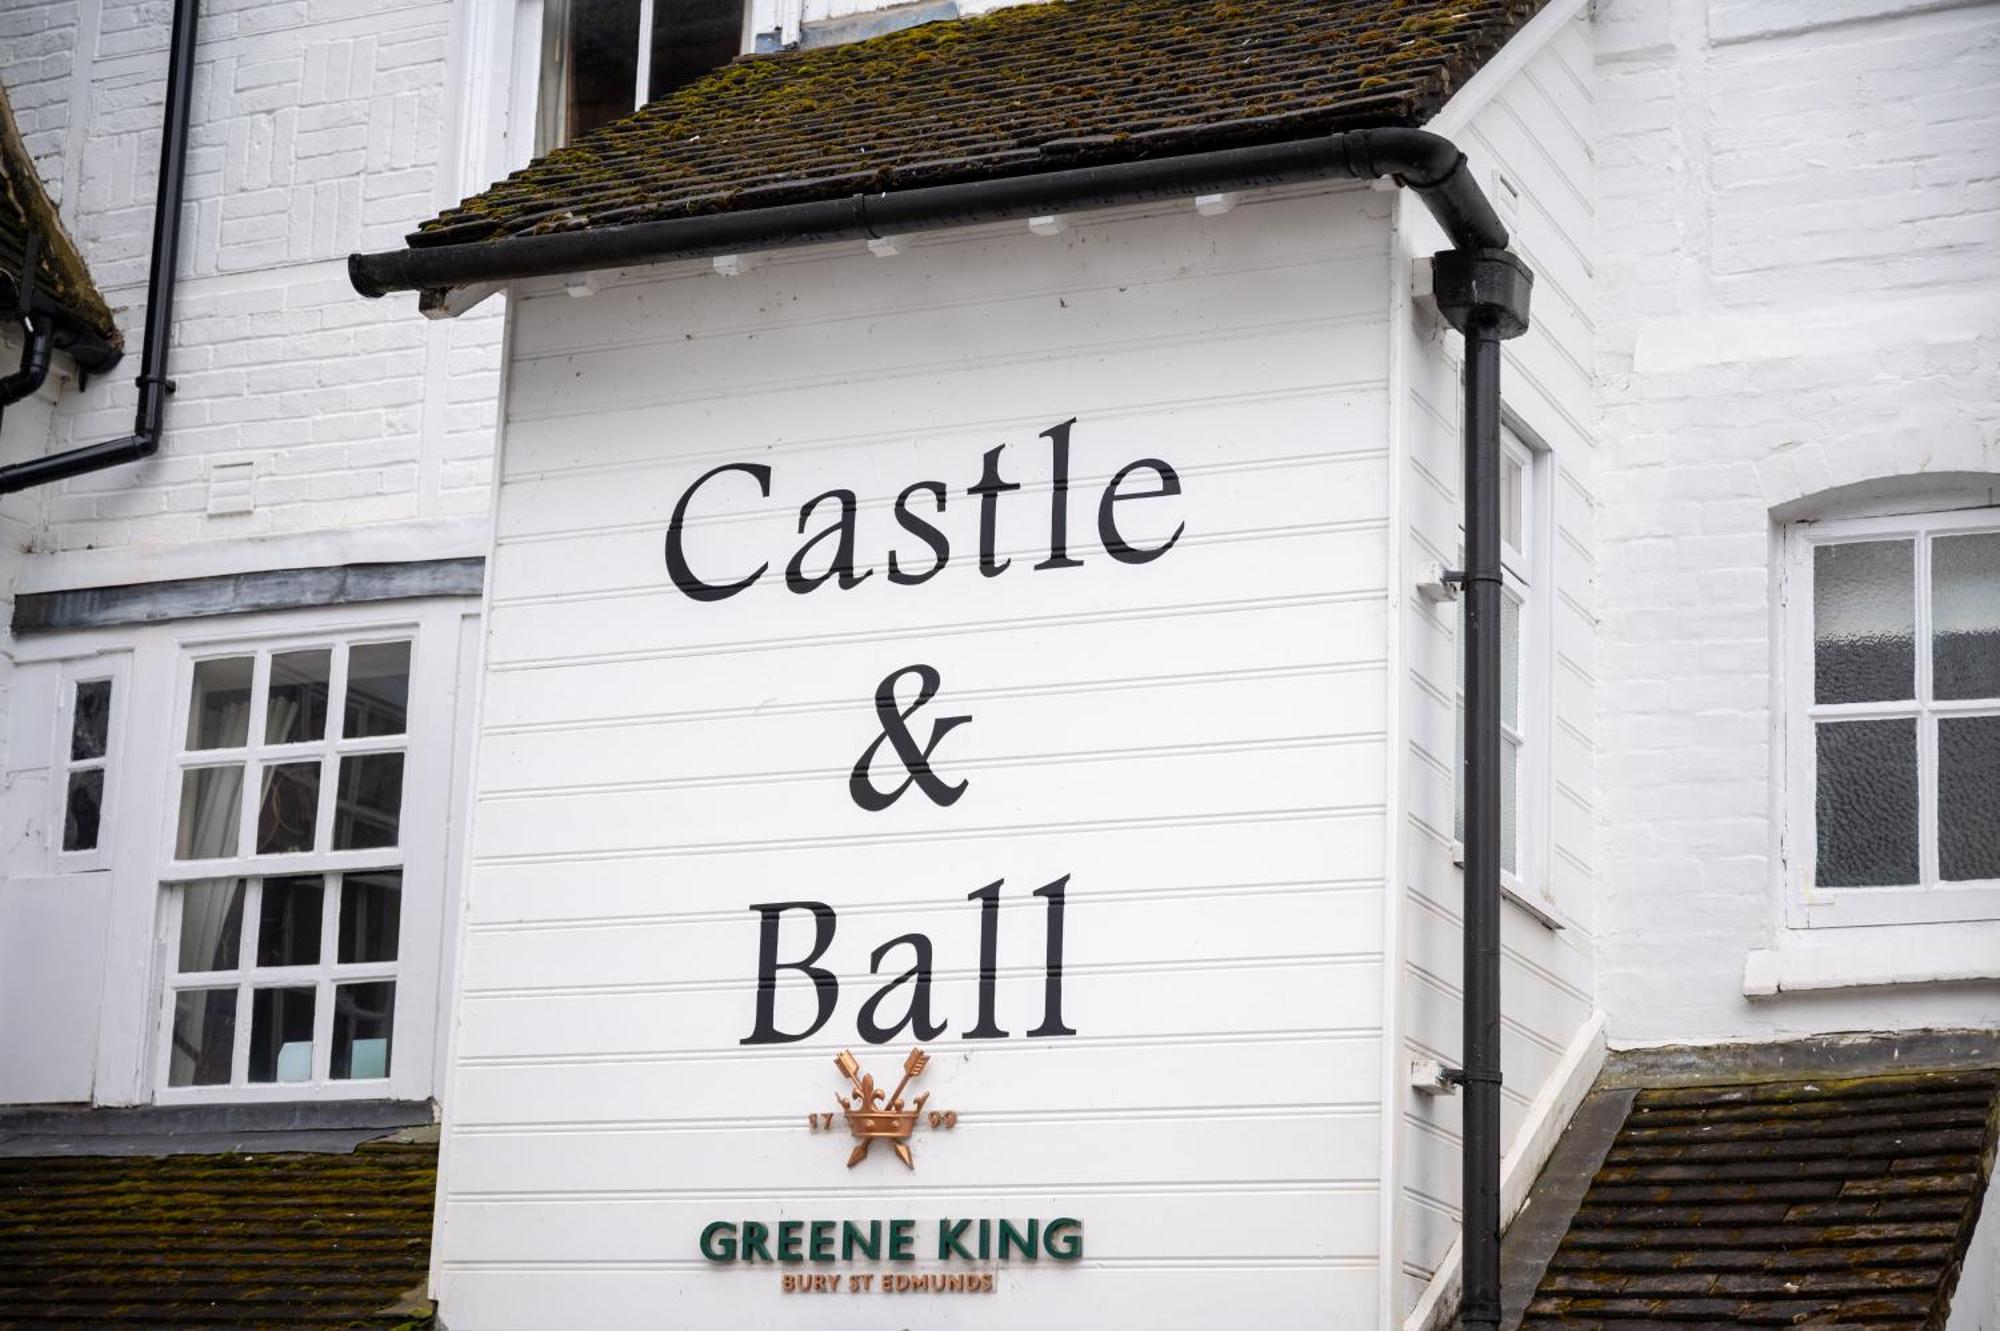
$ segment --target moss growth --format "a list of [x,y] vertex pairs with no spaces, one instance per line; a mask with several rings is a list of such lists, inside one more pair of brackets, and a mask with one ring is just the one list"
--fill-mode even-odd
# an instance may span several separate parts
[[1419,124],[1543,2],[1534,0],[1064,0],[1011,7],[973,18],[933,23],[842,46],[744,58],[539,161],[427,224],[411,242],[434,244],[728,211],[754,189],[758,205],[843,197],[854,192],[1033,172],[1049,162],[1107,161],[1379,124]]

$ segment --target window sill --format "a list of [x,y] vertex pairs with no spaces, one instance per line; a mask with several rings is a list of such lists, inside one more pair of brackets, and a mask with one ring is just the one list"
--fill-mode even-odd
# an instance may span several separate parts
[[1826,931],[1785,931],[1774,948],[1753,950],[1746,955],[1742,989],[1747,998],[1764,998],[1789,993],[1920,984],[1958,983],[2000,980],[2000,923],[1870,928],[1829,937]]
[[[1501,893],[1503,900],[1510,903],[1552,932],[1560,932],[1566,927],[1547,904],[1540,903],[1516,875],[1503,870],[1500,876]],[[1450,855],[1453,864],[1462,871],[1464,867],[1464,848],[1462,842],[1454,840],[1450,845]]]

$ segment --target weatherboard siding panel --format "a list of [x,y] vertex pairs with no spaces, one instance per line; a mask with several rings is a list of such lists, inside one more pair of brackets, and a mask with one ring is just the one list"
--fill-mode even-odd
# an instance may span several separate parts
[[[1371,1028],[1351,1027],[1306,1033],[1236,1032],[1201,1039],[1180,1034],[1163,1040],[1088,1036],[1054,1042],[990,1041],[972,1050],[954,1031],[935,1045],[937,1075],[965,1120],[956,1131],[969,1132],[976,1121],[1124,1119],[1138,1115],[1288,1112],[1308,1108],[1361,1110],[1377,1103],[1381,1067],[1379,1037]],[[549,1059],[520,1056],[464,1059],[452,1112],[455,1141],[494,1134],[509,1138],[586,1135],[610,1127],[668,1133],[779,1123],[809,1138],[803,1115],[819,1109],[842,1088],[824,1048],[810,1045],[739,1046],[725,1034],[715,1047],[633,1057]],[[1047,1087],[1088,1081],[1096,1087],[1088,1103],[1053,1099]],[[858,1185],[854,1178],[817,1173],[794,1184],[810,1191]],[[1245,1088],[1254,1088],[1264,1106],[1246,1104]],[[893,1182],[870,1175],[870,1187]],[[1329,1028],[1343,1015],[1324,1013]],[[649,1107],[635,1117],[632,1105]]]
[[[1221,1036],[1237,1030],[1296,1034],[1374,1024],[1380,1017],[1380,962],[1341,957],[1137,968],[1081,969],[1072,955],[1065,973],[1063,1014],[1070,1025],[1099,1039]],[[462,1058],[651,1055],[731,1046],[751,1034],[756,986],[749,978],[728,984],[653,992],[530,992],[506,996],[466,996],[461,1003],[457,1050]],[[800,1095],[810,1108],[843,1085],[830,1060],[843,1046],[866,1050],[855,1029],[855,1011],[872,991],[844,986],[832,1019],[816,1039],[827,1048],[827,1061],[801,1079]],[[997,1017],[1015,1040],[1046,1014],[1041,970],[1003,964],[995,982]],[[932,1012],[963,1024],[976,1013],[976,975],[940,974],[932,985]],[[780,1030],[807,1029],[817,1009],[811,986],[781,983],[773,1005]],[[1084,1102],[1112,1093],[1086,1077],[1072,1084],[1067,1095]],[[874,1062],[899,1065],[900,1053],[914,1042],[907,1034],[874,1055]],[[753,970],[754,951],[743,949],[745,971]]]
[[1077,1269],[1042,1268],[1000,1272],[995,1294],[780,1294],[777,1273],[765,1266],[729,1272],[623,1264],[509,1264],[503,1267],[459,1267],[447,1261],[441,1269],[460,1319],[481,1331],[539,1331],[571,1324],[578,1308],[590,1308],[592,1331],[653,1331],[691,1306],[713,1303],[731,1309],[731,1325],[764,1326],[795,1318],[798,1303],[818,1299],[811,1315],[814,1327],[832,1331],[877,1331],[890,1326],[1026,1325],[1045,1331],[1095,1331],[1170,1315],[1174,1325],[1211,1328],[1238,1325],[1251,1306],[1272,1326],[1308,1325],[1317,1312],[1335,1308],[1355,1326],[1374,1325],[1374,1260],[1279,1261],[1255,1256],[1229,1262],[1101,1264],[1087,1261]]
[[[715,1208],[862,1217],[919,1197],[929,1214],[1078,1214],[1092,1255],[1078,1270],[1001,1271],[1002,1295],[923,1305],[926,1322],[968,1327],[1151,1321],[1210,1326],[1211,1291],[1240,1272],[1280,1324],[1372,1301],[1380,1140],[1389,474],[1385,196],[1346,189],[1258,201],[1214,220],[1181,206],[1044,238],[992,227],[880,261],[853,246],[788,257],[729,280],[688,265],[614,279],[587,300],[531,293],[517,302],[476,805],[440,1268],[447,1302],[478,1326],[533,1325],[544,1293],[628,1272],[687,1317],[769,1321],[781,1303],[776,1274],[701,1270],[694,1239]],[[841,1048],[891,1080],[914,1035],[870,1045],[856,1025],[863,1002],[912,962],[911,932],[931,941],[932,1064],[916,1087],[962,1115],[953,1131],[920,1130],[914,1176],[885,1151],[847,1171],[846,1132],[810,1133],[804,1115],[834,1108]],[[827,1026],[800,1043],[743,1045],[755,1027],[761,903],[823,900],[838,914],[821,966],[840,986]],[[878,681],[917,661],[937,670],[942,688],[909,724],[968,714],[931,760],[941,780],[970,783],[949,808],[913,789],[881,813],[856,807],[849,773],[885,724],[872,699]],[[856,587],[784,588],[804,501],[835,487],[857,494]],[[738,596],[698,603],[671,585],[662,553],[673,508],[694,479],[732,461],[771,466],[772,495],[729,473],[690,500],[684,547],[696,574],[717,582],[769,562],[764,580]],[[1150,564],[1113,560],[1098,533],[1097,497],[1116,470],[1141,457],[1172,464],[1182,492],[1118,507],[1119,532],[1142,548],[1179,540]],[[950,563],[921,586],[891,584],[885,555],[927,567],[925,544],[898,527],[889,505],[913,481],[945,483]],[[1081,567],[1048,569],[1051,448],[1039,433],[1072,416],[1068,548]],[[1045,1016],[1048,907],[1031,891],[1067,875],[1060,1039],[1025,1035]],[[1008,1039],[964,1040],[978,1013],[981,907],[967,893],[1000,881],[993,1010]],[[1014,562],[996,577],[978,569],[980,459],[1004,444],[995,556]],[[803,1031],[820,1002],[800,972],[780,970],[772,994],[777,1030]],[[782,916],[778,956],[802,957],[815,936],[807,911]],[[883,791],[905,775],[887,744],[870,771]]]
[[[1291,673],[1259,676],[1215,675],[1027,693],[1000,688],[976,695],[960,687],[954,694],[977,717],[988,707],[1001,717],[1032,710],[1045,726],[1064,737],[1060,752],[1089,762],[1179,747],[1224,749],[1297,739],[1303,734],[1354,741],[1371,737],[1363,726],[1385,689],[1380,667],[1302,667]],[[580,725],[489,735],[480,752],[489,791],[524,796],[548,788],[551,771],[578,772],[577,789],[602,789],[642,781],[764,780],[802,767],[785,765],[788,753],[857,754],[881,729],[871,699],[844,697],[819,704],[758,710],[754,703],[669,718],[635,717],[610,730],[603,725]],[[1049,753],[1004,730],[967,727],[957,749],[961,761],[1045,764]],[[852,764],[831,759],[802,766],[816,775],[843,775]]]
[[[1011,691],[1108,688],[1126,680],[1213,676],[1251,681],[1288,670],[1380,668],[1385,656],[1385,601],[1377,594],[1327,591],[1256,599],[1219,593],[1194,605],[1125,606],[1112,613],[1074,613],[1045,604],[1025,622],[962,613],[934,626],[886,632],[829,632],[810,639],[763,629],[714,651],[676,654],[668,681],[657,658],[533,661],[489,669],[484,704],[489,733],[719,708],[715,700],[730,692],[757,710],[811,707],[855,693],[848,681],[881,664],[889,647],[915,644],[961,651],[968,672],[958,680],[969,703]],[[1205,632],[1189,634],[1189,620],[1198,620]]]
[[[458,1193],[468,1199],[584,1199],[597,1195],[709,1205],[818,1209],[879,1201],[921,1208],[920,1215],[956,1207],[1003,1181],[999,1196],[1035,1190],[1071,1191],[1071,1207],[1083,1196],[1128,1190],[1175,1192],[1228,1187],[1312,1190],[1334,1185],[1373,1188],[1375,1150],[1355,1128],[1375,1125],[1374,1107],[1352,1112],[1305,1106],[1248,1111],[1231,1108],[1142,1117],[1097,1112],[1032,1114],[986,1120],[977,1136],[952,1128],[921,1128],[910,1143],[919,1168],[894,1167],[899,1179],[859,1167],[818,1190],[798,1188],[797,1180],[817,1173],[830,1152],[844,1159],[854,1143],[836,1117],[832,1131],[808,1131],[804,1120],[811,1109],[838,1110],[831,1093],[788,1118],[752,1124],[705,1124],[671,1132],[604,1127],[572,1137],[487,1134],[465,1140],[453,1157]],[[984,1158],[989,1151],[1032,1153],[1035,1165],[1018,1177],[996,1182]],[[928,1105],[945,1109],[955,1104],[953,1084],[942,1078]],[[1177,1161],[1173,1183],[1161,1184],[1158,1159]],[[1002,1200],[981,1214],[1016,1213]],[[870,1149],[889,1162],[888,1145]]]
[[[1313,957],[1377,957],[1380,890],[1375,884],[1334,892],[1319,884],[1224,888],[1173,896],[1108,893],[1099,889],[1066,905],[1066,942],[1075,955],[1105,966],[1195,965]],[[748,911],[736,916],[702,916],[626,922],[613,929],[539,929],[470,933],[460,965],[460,984],[467,995],[661,983],[658,960],[665,954],[687,959],[671,980],[673,988],[740,981]],[[930,902],[937,884],[906,884],[907,899],[841,912],[870,950],[885,940],[884,925],[926,935],[938,946],[937,974],[976,972],[980,918],[978,902]],[[998,923],[1001,944],[1019,968],[1040,974],[1047,907],[1024,892],[1003,901]],[[836,971],[842,983],[873,987],[862,947],[831,952],[820,964]],[[520,976],[531,965],[534,982],[523,986]],[[906,950],[897,967],[884,966],[891,974],[909,964]]]

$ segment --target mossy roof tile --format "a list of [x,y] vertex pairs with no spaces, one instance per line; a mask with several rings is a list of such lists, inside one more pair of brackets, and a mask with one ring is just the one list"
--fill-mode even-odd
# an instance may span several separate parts
[[0,1158],[0,1328],[262,1328],[271,1327],[387,1328],[409,1323],[411,1314],[385,1312],[426,1279],[436,1170],[436,1146],[385,1141],[363,1144],[351,1154],[248,1154]]
[[550,154],[421,226],[409,243],[422,246],[605,227],[905,188],[1024,175],[1066,167],[1293,139],[1345,128],[1421,125],[1545,0],[1054,0],[916,27],[844,45],[742,59]]
[[1991,1174],[2000,1119],[2000,1073],[1978,1071],[1641,1091],[1528,1306],[1523,1331],[1687,1325],[1718,1327],[1803,1325],[1883,1330],[1939,1326]]

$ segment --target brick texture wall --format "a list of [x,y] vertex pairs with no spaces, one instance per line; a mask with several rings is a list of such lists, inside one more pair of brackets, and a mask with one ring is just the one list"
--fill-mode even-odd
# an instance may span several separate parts
[[[42,520],[32,539],[37,553],[231,543],[244,537],[339,531],[483,514],[487,501],[501,326],[496,303],[454,323],[430,324],[414,316],[410,298],[365,302],[347,286],[343,261],[350,251],[391,247],[419,219],[456,197],[453,5],[435,0],[207,0],[202,9],[171,373],[178,383],[162,453],[148,463],[80,478],[41,493]],[[130,430],[150,242],[171,8],[160,0],[16,0],[0,18],[1,70],[42,173],[127,333],[132,357],[85,392],[64,384],[47,446],[63,449]],[[208,516],[212,469],[232,461],[255,464],[254,512]]]
[[2000,1015],[1994,992],[1921,985],[1746,1000],[1741,986],[1746,951],[1783,945],[1772,682],[1774,511],[1837,487],[1878,487],[1942,472],[2000,472],[2000,5],[1879,0],[1609,0],[1599,9],[1601,417],[1603,447],[1600,696],[1601,979],[1616,1044],[1940,1025],[1991,1025]]

